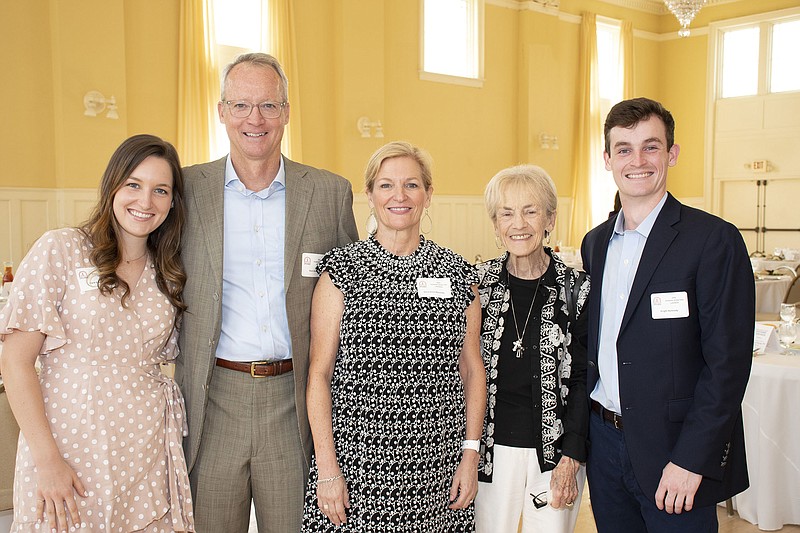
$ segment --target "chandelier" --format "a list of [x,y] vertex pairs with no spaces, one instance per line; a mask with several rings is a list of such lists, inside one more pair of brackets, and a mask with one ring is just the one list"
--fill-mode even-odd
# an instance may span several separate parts
[[696,15],[700,10],[706,4],[708,0],[663,0],[665,5],[669,10],[678,20],[681,25],[681,29],[677,32],[680,37],[687,37],[690,33],[689,26]]

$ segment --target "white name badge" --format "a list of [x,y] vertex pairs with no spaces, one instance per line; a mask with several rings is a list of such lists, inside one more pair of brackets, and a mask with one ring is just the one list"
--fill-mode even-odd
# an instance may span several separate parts
[[323,254],[311,253],[302,253],[302,277],[320,277],[316,270],[319,263],[323,256]]
[[651,301],[652,319],[658,319],[684,318],[689,316],[688,297],[685,291],[680,292],[660,293],[655,293],[651,295]]
[[451,280],[448,278],[418,278],[416,282],[418,294],[420,297],[441,298],[452,298]]
[[81,294],[94,290],[98,290],[99,276],[96,267],[84,267],[75,269]]

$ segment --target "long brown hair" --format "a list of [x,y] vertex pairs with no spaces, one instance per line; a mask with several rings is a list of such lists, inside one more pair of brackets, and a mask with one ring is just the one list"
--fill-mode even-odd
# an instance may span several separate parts
[[172,144],[153,135],[141,134],[126,139],[114,152],[103,175],[99,190],[99,198],[91,217],[79,227],[91,244],[90,259],[99,272],[98,289],[106,296],[119,287],[122,291],[122,301],[124,305],[130,293],[129,285],[117,275],[116,270],[123,258],[119,240],[122,229],[114,214],[113,205],[114,197],[135,169],[147,158],[153,156],[163,159],[169,164],[173,179],[172,195],[173,205],[163,223],[147,237],[147,248],[155,265],[157,285],[181,314],[187,308],[181,296],[186,278],[180,255],[180,238],[185,220],[184,181],[178,154]]

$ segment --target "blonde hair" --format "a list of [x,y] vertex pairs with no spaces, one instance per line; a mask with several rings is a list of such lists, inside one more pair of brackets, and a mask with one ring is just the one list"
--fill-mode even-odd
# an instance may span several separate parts
[[365,192],[372,192],[377,176],[383,162],[388,159],[396,157],[409,157],[418,163],[421,171],[421,177],[425,190],[428,191],[432,188],[432,174],[431,170],[432,164],[430,156],[423,150],[405,141],[393,141],[381,147],[373,153],[368,162],[365,171]]

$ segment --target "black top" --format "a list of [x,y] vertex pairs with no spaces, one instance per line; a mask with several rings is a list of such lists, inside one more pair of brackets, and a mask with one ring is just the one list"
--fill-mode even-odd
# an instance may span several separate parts
[[[541,386],[539,345],[541,322],[541,312],[547,296],[543,288],[549,276],[556,277],[552,261],[539,285],[539,279],[527,280],[508,274],[508,283],[516,314],[517,328],[514,327],[514,315],[511,310],[511,305],[504,315],[505,327],[502,335],[499,355],[495,412],[495,443],[507,446],[541,449]],[[525,328],[523,342],[524,350],[522,356],[518,358],[512,344],[517,340],[517,331],[521,334]],[[539,289],[526,329],[525,322],[538,284]]]

